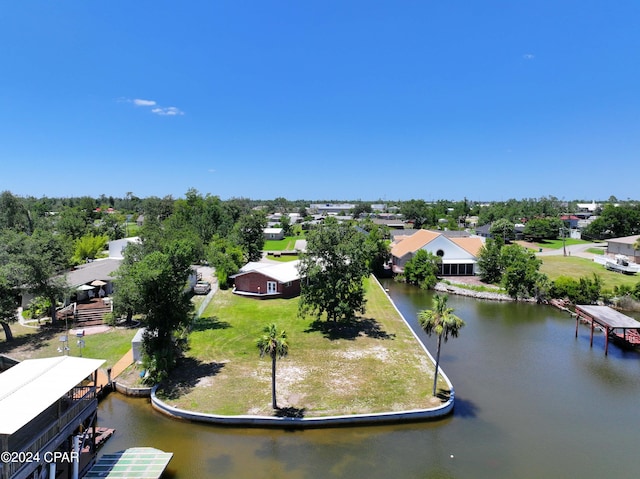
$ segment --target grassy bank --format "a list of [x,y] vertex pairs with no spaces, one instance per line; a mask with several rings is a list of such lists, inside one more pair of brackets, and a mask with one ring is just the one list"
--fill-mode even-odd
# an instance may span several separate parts
[[561,276],[567,276],[576,279],[583,277],[591,278],[594,273],[600,276],[602,280],[604,288],[610,290],[615,286],[625,285],[634,286],[640,281],[640,277],[626,275],[610,271],[603,266],[588,259],[577,257],[551,256],[538,257],[543,261],[540,270],[548,276],[550,280],[554,280]]
[[160,392],[161,398],[178,407],[209,413],[233,415],[238,414],[271,415],[271,364],[269,358],[260,358],[255,343],[265,326],[272,323],[287,331],[290,345],[289,357],[278,361],[277,382],[279,407],[293,408],[308,417],[389,411],[431,407],[441,402],[430,394],[434,367],[383,291],[374,283],[368,283],[367,313],[352,324],[338,325],[297,316],[298,299],[261,301],[234,295],[228,291],[219,291],[190,336],[190,349],[183,363],[172,375],[173,379]]

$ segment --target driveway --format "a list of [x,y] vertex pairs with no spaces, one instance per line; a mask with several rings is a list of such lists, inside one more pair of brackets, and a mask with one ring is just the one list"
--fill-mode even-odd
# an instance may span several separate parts
[[[575,256],[585,258],[592,260],[595,254],[587,251],[588,249],[593,248],[600,248],[605,249],[607,244],[599,243],[586,243],[582,244],[567,245],[566,248],[567,256]],[[536,253],[537,256],[552,256],[563,255],[564,251],[562,247],[557,249],[545,249],[541,252]]]

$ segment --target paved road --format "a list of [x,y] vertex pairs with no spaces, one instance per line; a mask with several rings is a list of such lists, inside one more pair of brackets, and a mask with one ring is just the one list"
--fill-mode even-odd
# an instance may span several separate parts
[[[576,256],[585,258],[589,259],[593,259],[594,254],[587,251],[590,248],[600,248],[605,249],[602,243],[587,243],[583,244],[566,245],[567,256]],[[546,256],[563,255],[564,251],[562,247],[557,249],[545,249],[541,252],[535,253],[539,256]]]

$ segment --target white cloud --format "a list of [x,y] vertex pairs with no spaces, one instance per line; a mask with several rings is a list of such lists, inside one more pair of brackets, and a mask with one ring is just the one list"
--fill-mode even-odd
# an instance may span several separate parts
[[185,114],[181,110],[176,107],[158,107],[152,109],[151,112],[158,115],[163,116],[174,116],[183,115]]
[[535,57],[535,55],[528,53],[526,54],[524,54],[523,57],[526,60],[533,60]]
[[152,107],[151,112],[157,115],[164,116],[178,116],[185,115],[183,111],[176,107],[165,107],[159,106],[155,100],[150,100],[137,98],[135,99],[124,98],[120,98],[116,101],[121,102],[130,103],[138,107]]
[[154,106],[156,105],[156,101],[150,100],[139,99],[135,99],[131,101],[137,106]]

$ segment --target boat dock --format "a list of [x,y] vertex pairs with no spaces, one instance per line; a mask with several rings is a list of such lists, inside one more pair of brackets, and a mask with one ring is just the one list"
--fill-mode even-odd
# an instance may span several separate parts
[[607,356],[610,337],[619,341],[624,345],[630,347],[636,347],[640,346],[640,322],[613,309],[607,306],[580,305],[576,305],[576,339],[578,335],[578,328],[580,319],[590,324],[591,328],[590,341],[590,346],[593,346],[593,336],[596,325],[602,329],[605,333],[605,354]]

